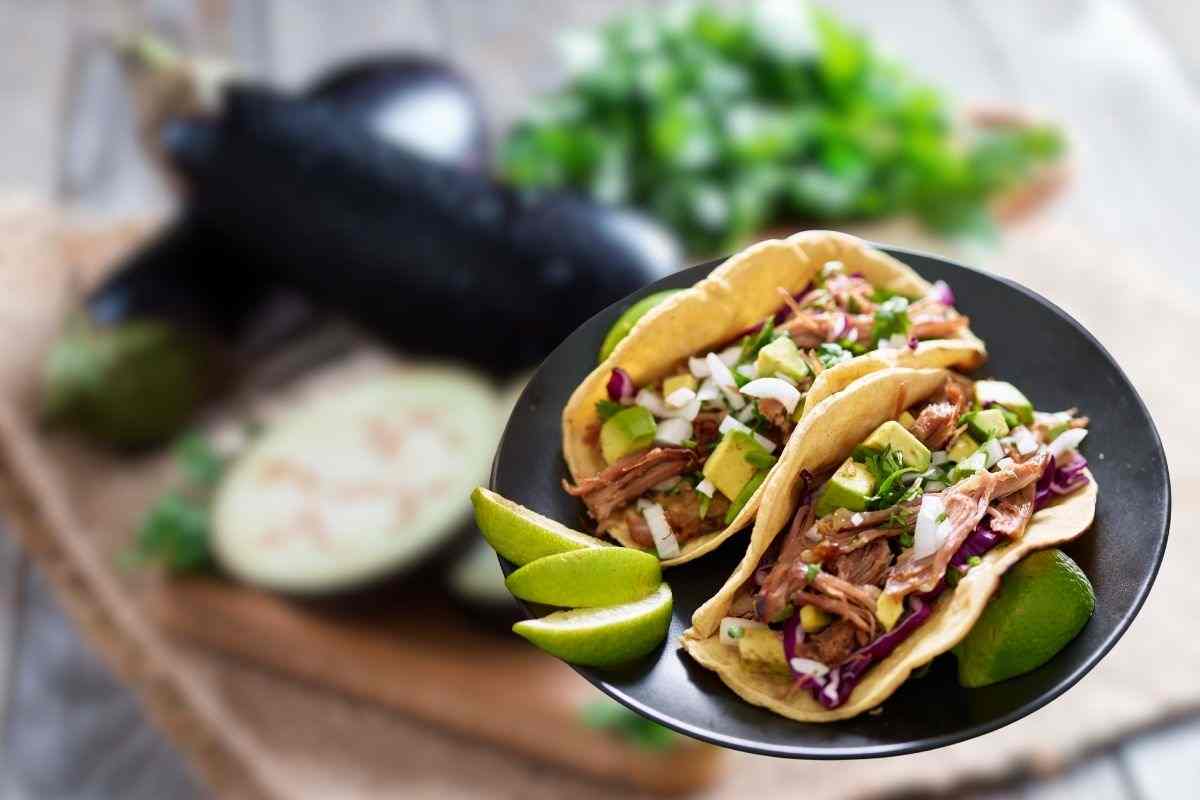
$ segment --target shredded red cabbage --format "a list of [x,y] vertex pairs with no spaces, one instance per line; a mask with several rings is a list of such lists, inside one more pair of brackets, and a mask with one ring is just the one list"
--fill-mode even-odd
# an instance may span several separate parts
[[617,367],[612,370],[607,385],[608,398],[614,402],[621,402],[632,399],[636,393],[636,388],[632,379],[622,368]]
[[916,350],[918,346],[918,339],[914,336],[910,336],[908,339],[908,347],[912,350]]
[[[823,707],[832,709],[844,704],[857,684],[870,667],[890,654],[928,619],[932,612],[933,605],[945,588],[945,581],[940,581],[930,592],[910,596],[910,613],[890,631],[857,651],[822,678],[803,675],[797,676],[797,686],[808,690]],[[962,567],[972,556],[982,556],[996,545],[1001,536],[993,532],[985,518],[963,543],[950,561],[951,566]],[[785,627],[785,654],[790,664],[794,648],[788,649]]]
[[1089,462],[1076,451],[1069,461],[1058,465],[1053,458],[1049,460],[1045,470],[1038,480],[1035,501],[1035,509],[1039,509],[1055,497],[1068,494],[1087,484],[1088,478],[1084,471]]

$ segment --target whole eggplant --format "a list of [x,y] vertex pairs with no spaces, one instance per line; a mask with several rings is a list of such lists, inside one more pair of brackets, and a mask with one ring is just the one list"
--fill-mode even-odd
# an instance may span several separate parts
[[458,356],[500,373],[537,362],[568,333],[597,310],[679,267],[679,253],[671,237],[644,219],[564,195],[523,196],[477,173],[441,164],[383,141],[359,126],[345,124],[335,110],[266,90],[237,87],[230,89],[221,118],[177,120],[164,127],[164,151],[189,185],[189,207],[198,223],[254,258],[274,279],[294,285],[351,318],[377,336],[406,349]]
[[[86,298],[83,309],[72,318],[47,359],[43,392],[43,418],[47,423],[79,428],[101,441],[127,448],[157,443],[179,432],[227,362],[226,355],[276,293],[267,270],[257,269],[222,236],[210,236],[186,212],[160,236],[125,260]],[[325,104],[348,125],[359,125],[381,138],[467,169],[485,169],[489,155],[486,122],[478,96],[466,80],[447,65],[419,56],[376,56],[340,67],[319,79],[302,95],[307,102]],[[191,83],[185,59],[167,59],[172,85],[189,95]],[[129,62],[142,78],[148,70],[161,69],[161,59],[131,58]],[[429,119],[441,120],[444,135],[429,136]],[[172,93],[164,91],[157,96],[170,104]]]

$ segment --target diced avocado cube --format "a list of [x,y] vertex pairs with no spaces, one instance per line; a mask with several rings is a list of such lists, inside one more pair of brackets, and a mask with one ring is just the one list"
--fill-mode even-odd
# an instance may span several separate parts
[[821,609],[811,605],[804,605],[800,611],[800,620],[803,630],[807,633],[816,633],[822,630],[832,622],[832,616]]
[[890,447],[900,455],[905,465],[923,471],[928,468],[931,457],[930,450],[922,443],[899,422],[891,420],[879,426],[863,443],[863,447],[873,450],[882,451]]
[[747,627],[742,637],[737,640],[739,654],[742,659],[755,667],[784,674],[790,674],[781,635],[770,628]]
[[1004,408],[1015,414],[1022,424],[1031,424],[1033,420],[1033,405],[1020,390],[1008,382],[992,380],[981,380],[975,382],[974,388],[976,401],[980,406],[985,408],[990,404],[995,404]]
[[876,616],[885,629],[889,631],[893,628],[903,611],[903,600],[897,600],[894,596],[884,593],[879,595],[876,606]]
[[957,464],[950,471],[948,475],[949,482],[953,484],[975,473],[986,469],[987,462],[985,453],[981,450],[976,450],[973,454]]
[[947,452],[948,460],[958,464],[963,461],[973,454],[979,447],[979,443],[968,434],[964,432],[957,438]]
[[766,454],[766,450],[751,436],[741,431],[729,431],[722,439],[705,463],[703,469],[703,476],[711,481],[717,489],[731,501],[736,500],[744,487],[759,469],[746,458],[748,453],[759,453]]
[[898,418],[898,422],[907,430],[911,430],[916,421],[914,416],[909,411],[903,411]]
[[790,336],[784,336],[774,340],[759,351],[755,364],[759,377],[766,377],[781,374],[799,383],[807,380],[810,374],[810,369]]
[[616,413],[603,424],[600,433],[601,450],[606,463],[611,464],[626,456],[647,448],[653,443],[656,433],[656,423],[650,411],[641,406],[631,406]]
[[680,389],[688,389],[695,391],[698,385],[696,378],[690,374],[685,373],[667,378],[663,381],[662,394],[664,398],[669,396]]
[[845,508],[852,511],[863,511],[866,507],[867,501],[877,488],[874,476],[866,466],[848,458],[827,482],[817,502],[815,515],[822,517],[840,508]]
[[1003,411],[997,408],[978,410],[964,415],[968,429],[974,438],[980,441],[995,437],[999,438],[1007,435],[1010,429],[1004,417]]

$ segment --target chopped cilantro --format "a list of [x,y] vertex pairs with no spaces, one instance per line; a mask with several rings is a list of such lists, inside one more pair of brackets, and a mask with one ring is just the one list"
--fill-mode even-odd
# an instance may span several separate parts
[[864,463],[875,478],[877,488],[875,494],[868,500],[867,507],[872,510],[888,508],[915,494],[914,489],[919,492],[919,482],[907,487],[900,479],[905,475],[918,472],[917,468],[905,467],[900,453],[890,446],[881,451],[877,451],[859,446],[854,453],[854,458]]
[[849,352],[854,356],[862,355],[867,352],[867,348],[862,343],[844,338],[839,340],[837,344],[845,350]]
[[687,438],[681,441],[681,446],[688,449],[695,449],[698,445],[697,441],[692,438]]
[[777,458],[763,450],[751,450],[744,455],[745,460],[754,466],[763,469],[769,469],[777,462]]
[[602,399],[596,402],[596,409],[598,414],[603,420],[607,420],[624,408],[621,404],[607,399]]
[[727,629],[727,635],[733,639],[740,639],[744,634],[744,629],[738,625],[730,625]]
[[951,587],[955,587],[962,576],[962,572],[957,568],[952,567],[947,570],[945,579],[947,584]]
[[972,567],[977,566],[981,563],[981,558],[977,555],[970,557],[967,562],[968,565]]
[[906,531],[897,538],[902,547],[907,548],[912,547],[914,542],[912,531]]
[[820,345],[817,349],[817,357],[821,364],[827,369],[837,364],[851,359],[854,355],[845,349],[840,344],[829,342]]
[[814,581],[819,574],[821,570],[820,566],[815,563],[808,563],[805,568],[805,580],[808,584]]
[[944,522],[947,518],[947,513],[943,510],[936,518],[936,523],[940,524],[940,523]]
[[895,296],[884,301],[876,308],[872,333],[872,342],[877,345],[881,340],[887,339],[896,334],[906,335],[909,329],[910,321],[907,313],[908,305],[908,300],[900,296]]
[[766,319],[757,332],[749,334],[743,338],[738,363],[745,363],[754,361],[761,349],[772,341],[774,329],[774,317],[772,316]]

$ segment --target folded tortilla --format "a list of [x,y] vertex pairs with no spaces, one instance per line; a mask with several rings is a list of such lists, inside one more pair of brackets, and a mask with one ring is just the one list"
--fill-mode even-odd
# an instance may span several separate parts
[[747,701],[801,722],[824,722],[850,718],[879,705],[916,670],[961,642],[979,617],[1007,569],[1033,551],[1058,545],[1081,535],[1093,522],[1098,488],[1089,470],[1087,485],[1035,512],[1022,538],[996,546],[961,578],[956,587],[941,594],[929,619],[885,659],[872,666],[841,707],[828,710],[804,691],[789,691],[794,681],[788,676],[762,670],[743,661],[736,650],[719,642],[719,626],[739,588],[753,573],[772,541],[787,527],[800,502],[799,476],[803,469],[815,474],[837,467],[880,424],[895,417],[906,408],[931,396],[943,385],[949,373],[941,369],[892,368],[869,375],[818,406],[801,421],[764,486],[764,499],[756,518],[747,553],[720,591],[693,614],[692,626],[683,635],[682,646],[702,665],[715,671],[732,690]]
[[[927,296],[933,286],[904,264],[855,237],[831,231],[805,231],[783,240],[765,240],[733,256],[694,286],[666,300],[644,316],[604,362],[591,372],[570,398],[563,411],[563,454],[574,482],[597,474],[607,466],[594,439],[589,443],[588,431],[600,422],[595,403],[607,397],[607,382],[614,367],[623,368],[639,388],[665,376],[684,358],[713,350],[730,342],[780,309],[779,286],[796,295],[809,285],[828,261],[842,261],[848,273],[860,272],[873,286],[911,297]],[[922,341],[913,349],[875,351],[833,366],[819,374],[805,397],[804,415],[863,375],[894,366],[974,369],[987,358],[983,342],[966,329],[955,338]],[[665,567],[683,563],[710,551],[753,520],[765,491],[765,481],[727,528],[683,543],[679,556],[662,562]],[[623,521],[611,522],[605,532],[625,546],[636,547]]]

